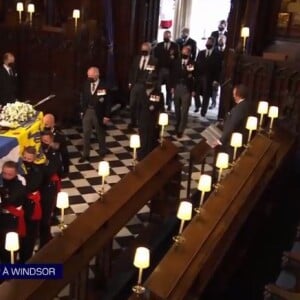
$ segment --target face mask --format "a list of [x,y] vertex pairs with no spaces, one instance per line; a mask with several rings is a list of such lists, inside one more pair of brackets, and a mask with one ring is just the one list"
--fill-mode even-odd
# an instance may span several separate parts
[[164,38],[164,42],[167,42],[167,44],[170,40],[170,38]]
[[41,145],[43,151],[46,152],[48,151],[49,147],[49,145],[45,143],[42,142]]
[[94,78],[88,77],[87,81],[88,79],[88,82],[93,83],[96,81]]
[[189,58],[188,57],[188,55],[184,54],[182,54],[182,58],[185,59]]
[[182,38],[185,39],[189,36],[186,34],[182,34]]
[[212,49],[213,46],[211,44],[207,44],[206,47],[208,50]]
[[148,51],[144,50],[141,50],[141,55],[143,56],[147,56],[149,54]]
[[218,43],[218,45],[219,47],[223,47],[225,45],[222,43]]
[[146,89],[150,89],[154,88],[154,84],[152,83],[146,83],[145,85]]
[[44,131],[51,131],[52,128],[50,127],[45,126],[44,129]]
[[32,167],[33,163],[34,162],[23,161],[24,166],[25,164],[26,169],[30,169]]
[[219,31],[223,31],[225,28],[222,26],[220,26],[218,27]]
[[7,65],[11,68],[13,68],[15,64],[14,63],[10,63]]

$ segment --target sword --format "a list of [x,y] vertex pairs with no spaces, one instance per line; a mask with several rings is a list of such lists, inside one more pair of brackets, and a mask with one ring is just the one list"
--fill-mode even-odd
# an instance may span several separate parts
[[33,105],[33,108],[35,108],[40,105],[56,97],[57,96],[53,94],[51,95],[50,95],[36,103],[36,104]]

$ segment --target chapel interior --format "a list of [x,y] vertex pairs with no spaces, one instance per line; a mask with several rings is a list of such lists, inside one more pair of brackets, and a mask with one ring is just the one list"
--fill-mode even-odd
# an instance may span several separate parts
[[[0,283],[0,299],[7,300],[31,299],[35,300],[66,299],[83,300],[109,299],[236,300],[291,300],[300,299],[300,147],[298,134],[300,129],[300,0],[219,0],[213,2],[228,6],[226,45],[217,108],[209,113],[209,123],[200,123],[199,114],[189,113],[190,137],[178,144],[172,136],[173,122],[167,129],[164,141],[146,157],[132,167],[132,150],[129,146],[130,133],[125,127],[128,117],[128,70],[142,43],[148,40],[153,46],[162,39],[162,32],[172,26],[174,40],[184,26],[190,26],[191,15],[197,20],[197,11],[193,11],[192,2],[205,0],[180,0],[166,1],[175,12],[169,25],[163,23],[161,11],[163,0],[25,0],[22,15],[16,10],[17,0],[0,0],[0,55],[9,52],[14,53],[20,80],[19,99],[34,104],[50,95],[56,96],[38,106],[38,110],[55,115],[58,124],[66,134],[72,163],[70,177],[62,180],[62,188],[73,192],[77,188],[75,182],[84,182],[72,196],[74,209],[81,198],[88,199],[93,187],[97,198],[87,202],[77,211],[66,210],[66,229],[56,230],[52,240],[32,256],[28,263],[63,263],[63,278],[56,280],[7,280]],[[250,144],[238,151],[239,159],[214,187],[204,195],[204,207],[195,212],[201,193],[197,188],[199,175],[209,172],[215,181],[219,171],[214,165],[214,152],[199,135],[209,124],[224,119],[233,106],[232,89],[238,83],[244,83],[249,89],[248,97],[251,104],[251,115],[256,116],[259,101],[268,101],[269,105],[279,107],[279,115],[270,131],[254,131]],[[88,167],[77,165],[76,151],[81,150],[80,94],[88,67],[99,66],[101,74],[107,79],[112,96],[112,125],[108,126],[108,142],[112,146],[125,149],[114,162],[115,171],[123,169],[119,179],[107,179],[105,194],[99,196],[96,191],[101,187],[101,178],[89,178]],[[150,265],[138,268],[133,263],[136,248],[141,246],[150,248]],[[181,200],[193,203],[192,218],[185,221],[177,219],[177,210]],[[210,29],[204,30],[200,27],[191,29],[199,43],[208,38]],[[31,3],[36,6],[30,19],[25,7]],[[133,289],[141,275],[142,293]],[[72,14],[74,9],[80,9],[80,16],[75,20]],[[180,227],[182,239],[173,241]],[[116,238],[116,234],[130,230],[130,234]],[[241,36],[241,32],[247,26],[250,35]],[[98,166],[99,159],[95,156],[90,165]],[[212,9],[205,12],[208,18],[216,13]],[[263,125],[268,129],[269,119],[265,116]],[[175,113],[170,112],[171,120]],[[139,224],[133,222],[138,218]]]

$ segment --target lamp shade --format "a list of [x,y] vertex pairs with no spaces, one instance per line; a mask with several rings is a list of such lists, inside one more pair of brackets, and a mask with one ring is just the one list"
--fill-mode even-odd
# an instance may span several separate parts
[[73,15],[72,15],[74,19],[76,19],[80,18],[80,10],[78,9],[74,9],[73,11]]
[[246,38],[250,36],[250,28],[248,27],[242,27],[241,32],[241,37]]
[[179,206],[177,214],[178,219],[186,221],[191,219],[192,213],[192,203],[191,203],[187,201],[182,201]]
[[5,241],[5,250],[10,251],[15,251],[19,250],[19,238],[17,233],[15,232],[9,232],[6,234]]
[[17,2],[16,7],[16,11],[20,12],[24,11],[24,6],[22,2]]
[[279,110],[278,112],[278,107],[276,106],[270,106],[269,108],[268,117],[273,118],[278,118]]
[[199,190],[203,192],[209,192],[211,190],[212,178],[211,176],[206,174],[202,174],[200,177],[198,185],[198,190]]
[[29,5],[28,3],[27,10],[29,13],[34,13],[35,11],[35,5],[31,3]]
[[134,258],[134,263],[133,261],[134,266],[141,269],[148,268],[150,264],[150,252],[148,248],[144,247],[138,247],[136,250]]
[[64,192],[58,192],[57,196],[57,200],[56,207],[60,209],[64,209],[69,207],[69,198],[68,193]]
[[238,132],[233,132],[235,133],[232,133],[230,144],[233,147],[238,148],[242,146],[242,142],[243,138],[242,134]]
[[160,113],[159,118],[159,125],[164,126],[168,125],[168,114],[166,113]]
[[106,161],[102,161],[100,162],[99,163],[98,173],[100,176],[104,176],[104,177],[109,175],[110,173],[109,164],[110,163]]
[[134,134],[130,136],[130,147],[133,148],[139,148],[141,146],[140,143],[140,136],[136,134]]
[[225,169],[228,168],[229,162],[229,154],[228,154],[224,152],[219,152],[216,161],[216,167],[221,169]]
[[257,124],[258,122],[257,117],[251,116],[250,115],[247,119],[246,125],[246,129],[251,130],[256,130],[257,128]]
[[268,109],[269,105],[268,102],[264,101],[260,101],[258,104],[258,105],[257,113],[260,114],[266,114],[268,113]]

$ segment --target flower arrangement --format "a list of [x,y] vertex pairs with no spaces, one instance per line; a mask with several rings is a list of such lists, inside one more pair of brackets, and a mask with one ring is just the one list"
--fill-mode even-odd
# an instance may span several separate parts
[[32,118],[36,113],[36,111],[33,107],[33,106],[27,103],[16,101],[17,102],[7,104],[3,107],[1,112],[0,115],[0,125],[2,126],[13,127],[19,127],[21,122],[25,122]]

